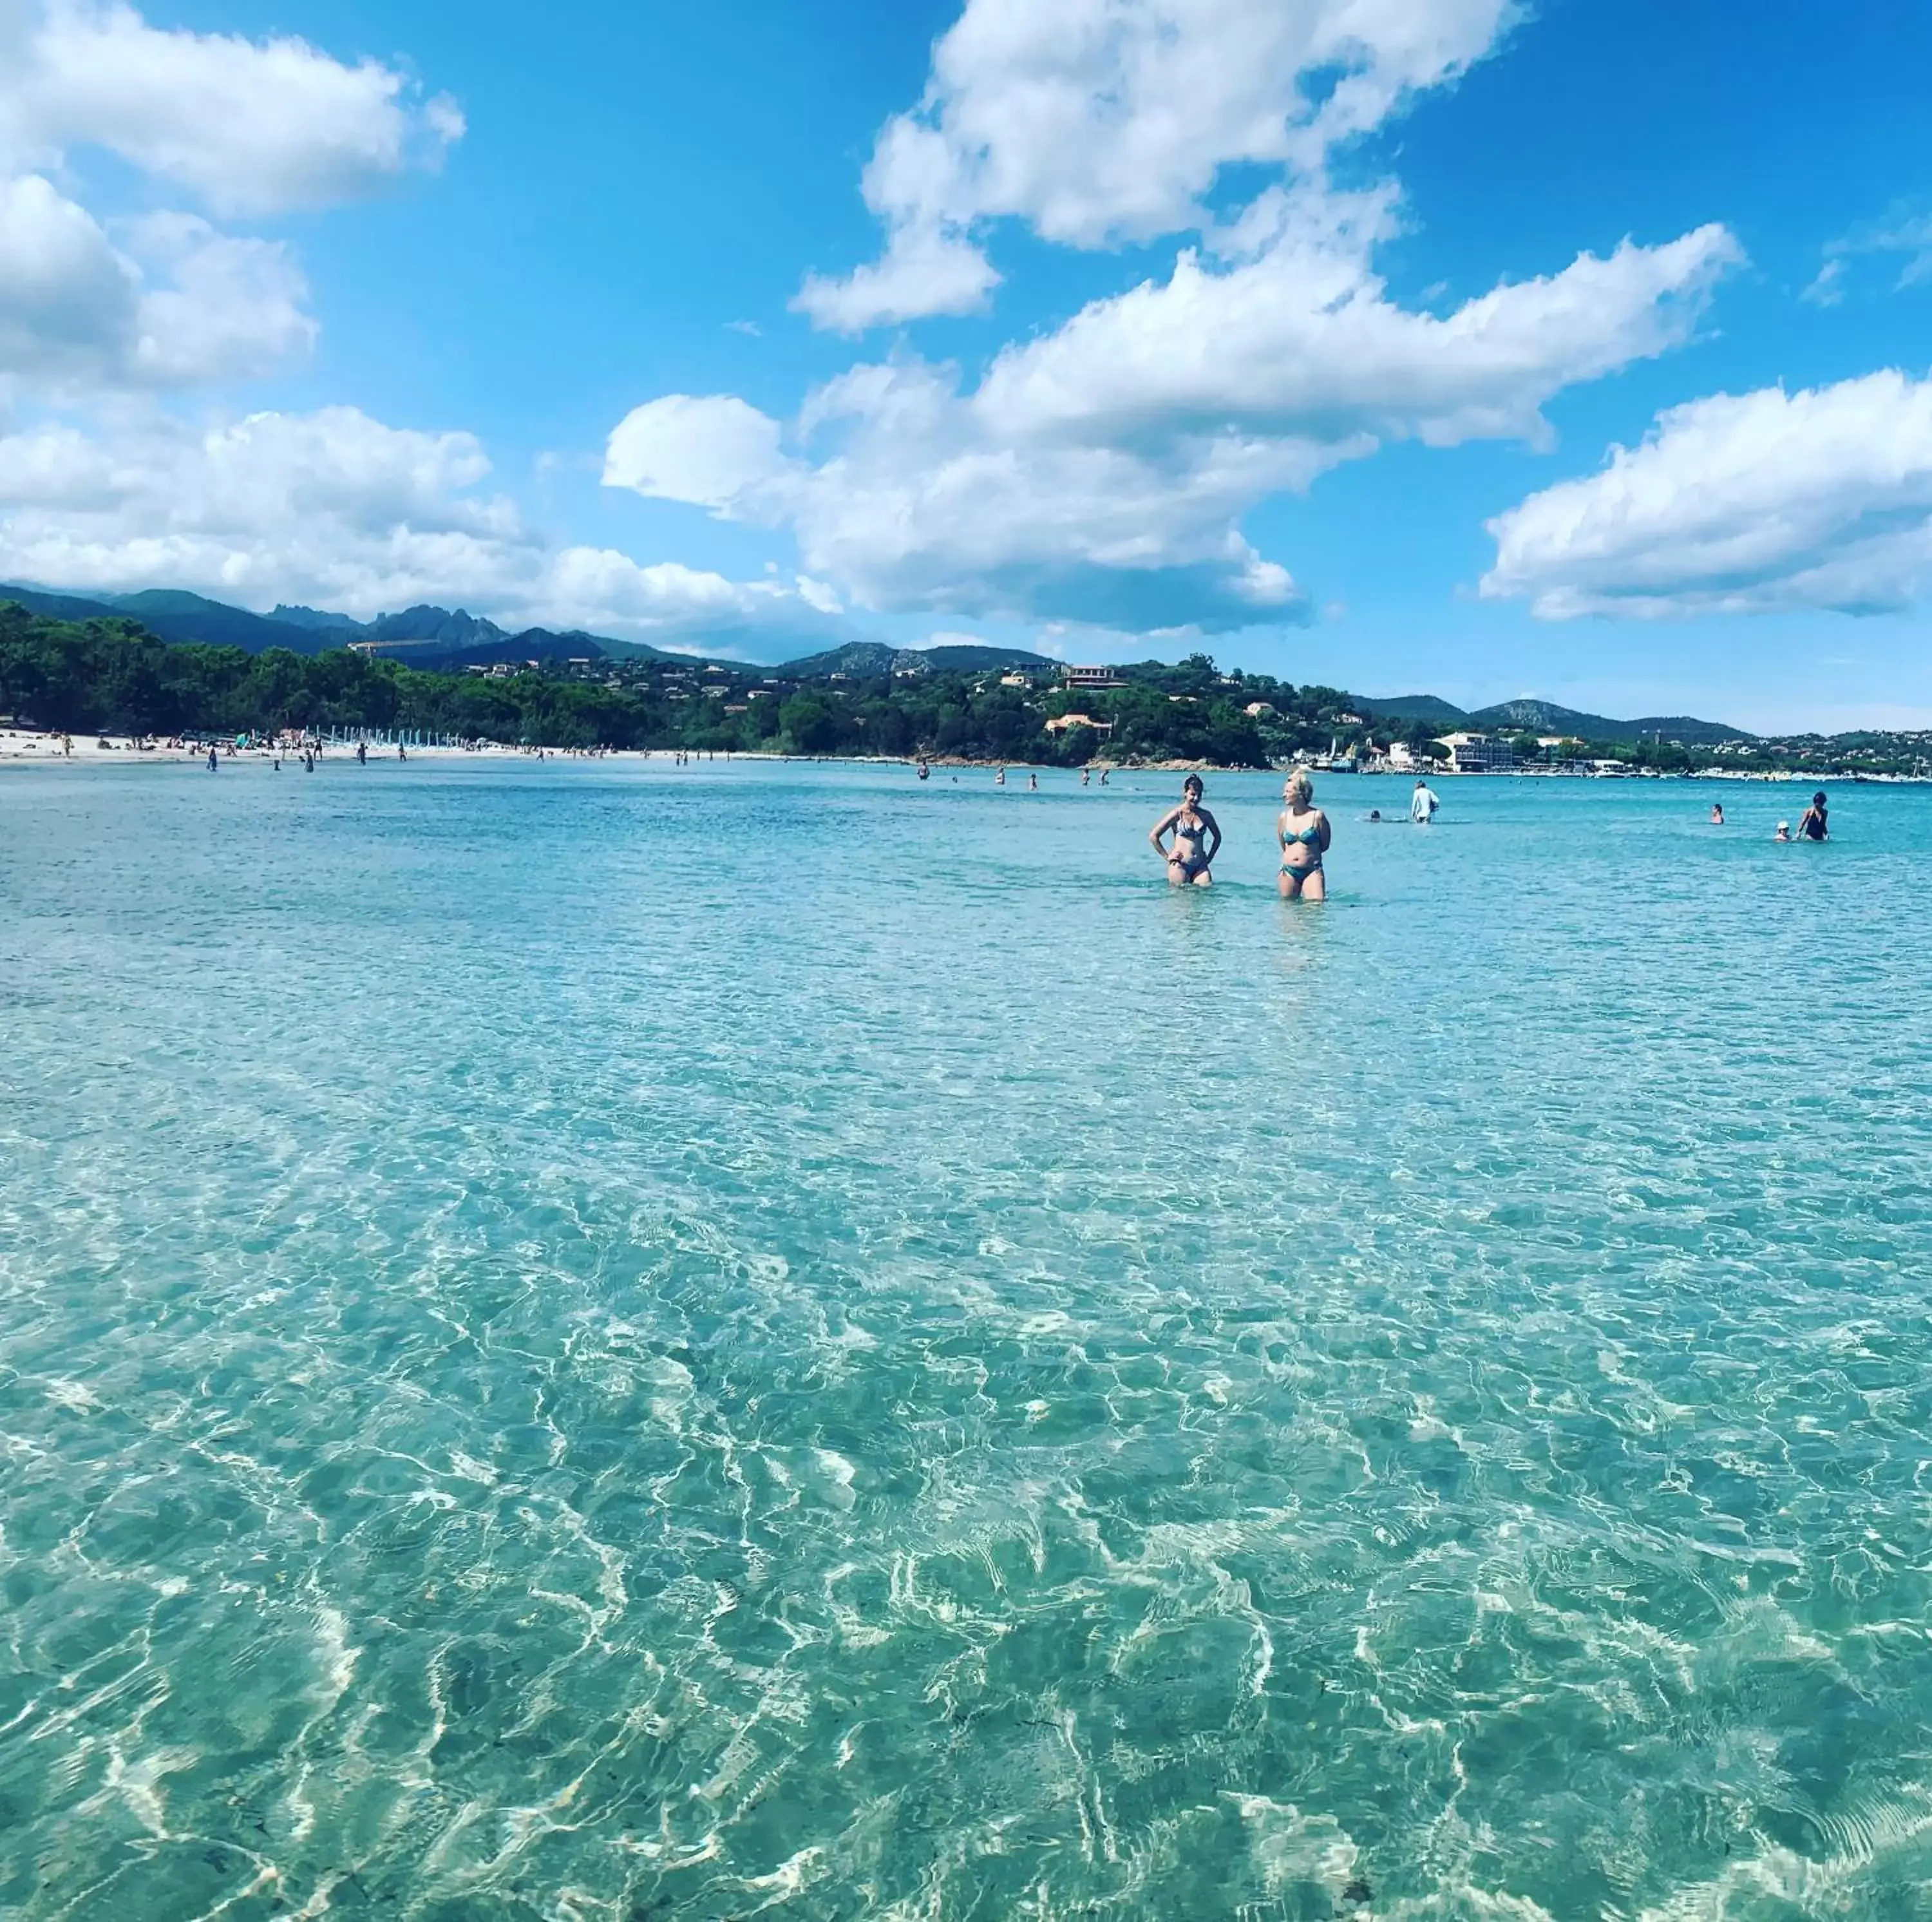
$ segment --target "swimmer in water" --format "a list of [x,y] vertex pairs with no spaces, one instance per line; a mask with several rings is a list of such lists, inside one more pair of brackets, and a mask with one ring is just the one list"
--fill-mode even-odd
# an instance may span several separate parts
[[1720,803],[1712,804],[1710,815],[1711,824],[1715,825],[1724,825],[1724,816],[1722,806]]
[[1029,791],[1036,791],[1039,785],[1036,773],[1029,773]]
[[[1149,833],[1149,841],[1166,863],[1171,884],[1204,887],[1211,884],[1210,867],[1222,838],[1214,816],[1201,805],[1204,788],[1198,776],[1189,775],[1184,781],[1181,803],[1164,814]],[[1174,840],[1171,848],[1163,845],[1162,837],[1172,831]]]
[[1800,838],[1820,843],[1828,838],[1826,795],[1822,790],[1814,792],[1810,804],[1800,817],[1797,831]]
[[1777,824],[1774,840],[1779,842],[1790,843],[1791,838],[1788,822],[1780,820]]
[[1283,789],[1283,810],[1278,818],[1277,833],[1282,853],[1277,883],[1282,899],[1320,902],[1326,898],[1322,857],[1332,841],[1331,829],[1325,814],[1312,803],[1312,781],[1305,769],[1298,768],[1292,773]]

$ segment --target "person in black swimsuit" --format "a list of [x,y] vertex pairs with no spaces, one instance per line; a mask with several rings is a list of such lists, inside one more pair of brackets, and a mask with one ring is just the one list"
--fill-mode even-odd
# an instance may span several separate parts
[[1799,838],[1815,842],[1824,842],[1828,837],[1826,795],[1822,790],[1814,793],[1810,805],[1800,818],[1798,831]]
[[[1189,775],[1184,782],[1181,804],[1165,813],[1149,833],[1149,841],[1167,866],[1168,879],[1172,884],[1204,887],[1211,884],[1210,867],[1222,838],[1214,816],[1201,806],[1204,786],[1198,776]],[[1163,837],[1171,830],[1174,837],[1172,848],[1163,845]]]

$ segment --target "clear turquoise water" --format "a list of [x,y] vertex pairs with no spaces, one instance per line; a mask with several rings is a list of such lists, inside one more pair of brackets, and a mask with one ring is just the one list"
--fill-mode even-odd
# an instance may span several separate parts
[[1726,788],[1731,828],[1708,828],[1708,786],[1463,782],[1434,831],[1359,824],[1401,785],[1324,781],[1339,824],[1326,909],[1283,908],[1270,892],[1271,781],[1210,782],[1232,847],[1210,893],[1172,893],[1141,839],[1172,778],[1043,791],[844,768],[419,762],[408,767],[0,771],[0,1914],[9,1917],[1920,1917],[1932,1911],[1931,973],[1923,947],[1932,791],[1838,788],[1829,849],[1772,845],[1796,790]]

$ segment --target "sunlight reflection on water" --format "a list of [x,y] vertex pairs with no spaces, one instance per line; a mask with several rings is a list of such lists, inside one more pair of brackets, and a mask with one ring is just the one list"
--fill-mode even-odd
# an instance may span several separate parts
[[1324,780],[1337,827],[1325,909],[1273,898],[1272,780],[1210,780],[1230,845],[1207,893],[1168,890],[1142,838],[1171,781],[915,786],[903,769],[418,763],[303,777],[161,769],[0,773],[0,950],[10,1097],[0,1117],[0,1914],[164,1917],[375,1911],[415,1917],[1912,1915],[1932,1867],[1924,1440],[1932,1399],[1926,1053],[1932,981],[1916,948],[1932,800],[1922,790],[1840,788],[1827,850],[1771,845],[1789,790],[1726,788],[1727,830],[1709,829],[1706,786],[1462,782],[1436,830],[1366,824],[1398,784]]

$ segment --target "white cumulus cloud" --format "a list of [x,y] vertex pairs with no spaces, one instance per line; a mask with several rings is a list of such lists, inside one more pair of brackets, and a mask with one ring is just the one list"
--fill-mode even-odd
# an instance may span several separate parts
[[864,197],[888,231],[884,260],[843,280],[810,279],[796,303],[820,324],[850,330],[926,314],[964,312],[980,304],[996,278],[970,236],[978,224],[1004,216],[1023,219],[1048,241],[1086,248],[1156,237],[1210,224],[1204,201],[1226,167],[1256,164],[1313,180],[1336,143],[1376,128],[1415,92],[1450,81],[1491,49],[1517,11],[1514,0],[968,0],[961,18],[936,45],[924,98],[883,129],[863,179]]
[[787,464],[779,450],[780,431],[776,422],[736,397],[668,395],[634,410],[608,438],[604,482],[644,494],[725,510],[748,492],[782,472]]
[[582,627],[672,646],[783,659],[849,637],[826,610],[817,583],[740,582],[674,562],[644,563],[614,550],[552,544],[527,527],[508,498],[482,491],[490,473],[486,452],[472,435],[393,428],[348,407],[299,415],[264,412],[213,427],[194,428],[156,409],[121,410],[112,425],[91,431],[53,421],[0,434],[0,576],[76,591],[173,585],[260,607],[292,599],[364,616],[422,602],[460,602],[513,626]]
[[1394,303],[1370,265],[1370,246],[1388,230],[1385,196],[1325,202],[1316,218],[1282,203],[1283,226],[1256,257],[1222,271],[1188,252],[1167,281],[1094,303],[1054,334],[1004,353],[976,398],[976,409],[995,431],[1118,440],[1211,433],[1296,434],[1331,443],[1357,433],[1418,438],[1439,446],[1483,436],[1535,436],[1540,406],[1558,390],[1678,346],[1690,333],[1718,277],[1741,257],[1736,242],[1723,227],[1708,226],[1659,248],[1624,244],[1605,259],[1584,254],[1556,275],[1499,286],[1441,318]]
[[[606,482],[704,504],[732,518],[793,528],[808,575],[844,589],[862,607],[1010,619],[1063,619],[1146,631],[1194,621],[1218,629],[1304,615],[1304,599],[1284,570],[1258,557],[1232,525],[1235,515],[1261,491],[1304,479],[1322,463],[1320,449],[1204,441],[1155,458],[1110,447],[1018,446],[986,438],[949,369],[911,361],[856,368],[812,396],[798,428],[811,453],[746,465],[738,490],[721,500],[712,493],[746,436],[734,400],[690,404],[677,415],[681,429],[701,420],[720,423],[727,445],[715,455],[684,448],[685,468],[668,473],[655,449],[648,485],[633,480],[640,413],[654,424],[662,402],[649,403],[613,433]],[[780,424],[766,419],[758,447],[776,449]]]
[[1558,391],[1671,350],[1694,334],[1716,283],[1742,256],[1729,230],[1711,224],[1656,246],[1628,240],[1445,307],[1397,299],[1376,269],[1376,251],[1400,230],[1401,192],[1392,181],[1343,188],[1330,170],[1335,153],[1492,51],[1520,14],[1516,0],[971,0],[934,47],[923,98],[881,130],[862,186],[886,232],[881,256],[842,278],[809,276],[794,304],[822,326],[846,331],[983,308],[1000,278],[983,249],[991,223],[1014,219],[1051,244],[1087,249],[1187,236],[1170,267],[998,353],[977,383],[905,351],[826,381],[788,423],[748,419],[740,401],[670,396],[632,413],[610,438],[605,480],[793,530],[803,565],[866,608],[1078,625],[1148,635],[1307,619],[1308,598],[1241,530],[1250,509],[1396,438],[1444,446],[1486,436],[1548,441],[1544,406]]
[[39,376],[56,381],[97,375],[102,368],[124,367],[139,337],[140,274],[90,215],[38,176],[0,181],[0,374]]
[[1489,524],[1498,551],[1482,590],[1489,596],[1528,598],[1535,614],[1550,619],[1593,614],[1644,617],[1826,609],[1858,614],[1904,609],[1932,585],[1932,381],[1886,371],[1817,389],[1715,395],[1664,411],[1640,446],[1615,448],[1600,473],[1540,491]]
[[304,309],[307,284],[282,242],[225,236],[196,215],[158,213],[133,224],[128,250],[146,270],[165,277],[145,291],[140,305],[134,376],[143,382],[170,386],[260,375],[306,355],[316,338],[316,324]]
[[0,0],[0,390],[70,397],[90,390],[140,389],[255,377],[304,354],[315,337],[302,277],[281,242],[221,233],[199,214],[164,212],[121,221],[78,203],[70,157],[88,148],[112,153],[153,187],[182,189],[218,216],[251,216],[355,197],[436,159],[462,132],[461,115],[447,100],[424,101],[403,73],[371,60],[347,64],[286,36],[261,41],[152,27],[129,6],[85,0]]
[[10,0],[0,22],[0,170],[46,170],[75,147],[105,148],[146,174],[187,188],[219,215],[250,215],[323,204],[367,193],[414,167],[433,163],[462,131],[461,116],[447,100],[421,102],[404,74],[374,61],[344,63],[292,37],[260,40],[152,28],[131,7],[63,0]]
[[0,381],[11,377],[55,392],[116,387],[157,388],[264,372],[307,353],[316,330],[303,306],[307,287],[280,243],[224,236],[196,215],[155,215],[130,224],[118,246],[92,215],[38,175],[0,181]]
[[1284,568],[1259,556],[1239,531],[1241,516],[1272,493],[1304,489],[1324,470],[1402,437],[1442,446],[1481,436],[1541,437],[1540,406],[1558,389],[1667,350],[1693,330],[1715,279],[1740,257],[1726,230],[1708,227],[1658,248],[1624,244],[1606,258],[1582,255],[1555,275],[1501,286],[1439,317],[1392,302],[1370,263],[1390,217],[1388,196],[1378,192],[1305,207],[1282,200],[1249,226],[1249,257],[1226,266],[1188,252],[1168,278],[1090,305],[1055,332],[1001,353],[977,389],[962,392],[957,371],[906,356],[854,368],[807,397],[785,452],[782,425],[731,397],[668,396],[634,411],[610,437],[605,482],[794,530],[804,566],[871,608],[1082,623],[1146,634],[1189,626],[1207,632],[1308,617],[1307,600]]
[[882,259],[841,278],[809,275],[791,305],[823,329],[858,334],[872,327],[938,314],[962,315],[983,310],[1000,277],[977,245],[932,227],[902,227],[893,232]]

